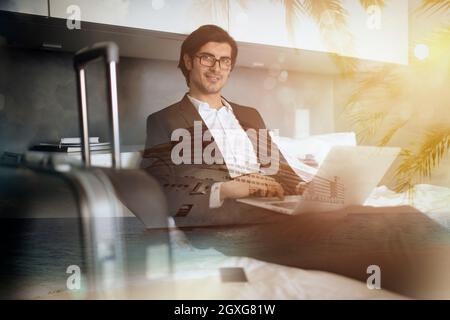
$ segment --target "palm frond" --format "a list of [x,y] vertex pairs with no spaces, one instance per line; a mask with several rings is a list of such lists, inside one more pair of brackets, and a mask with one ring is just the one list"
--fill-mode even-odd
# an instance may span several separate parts
[[353,111],[349,117],[352,125],[355,129],[357,138],[359,143],[361,143],[371,138],[376,134],[387,115],[389,113],[385,111],[368,112],[368,111],[364,109],[360,109],[362,110]]
[[374,5],[377,6],[381,8],[384,8],[386,0],[360,0],[360,3],[366,11],[370,6]]
[[443,58],[448,61],[450,58],[449,51],[450,53],[450,23],[439,27],[434,30],[427,38],[423,39],[423,42],[429,46],[431,54],[441,62]]
[[278,2],[282,3],[285,9],[285,22],[289,40],[291,43],[295,45],[296,39],[295,23],[302,15],[307,14],[302,4],[299,0],[275,0]]
[[432,15],[436,13],[441,13],[445,14],[450,12],[450,0],[422,0],[422,2],[420,6],[416,9],[414,13],[418,14],[422,14],[429,13],[429,15]]
[[390,66],[384,66],[381,70],[363,74],[361,78],[357,82],[357,86],[354,91],[349,97],[344,107],[344,112],[349,110],[358,105],[365,104],[363,105],[386,106],[390,106],[395,100],[401,96],[401,83],[400,79],[401,75],[396,69]]
[[349,78],[353,77],[358,70],[359,66],[359,62],[357,59],[340,55],[335,53],[330,53],[329,55],[332,60],[340,72],[340,76],[344,78]]
[[[318,26],[325,44],[331,52],[335,52],[342,53],[345,46],[345,49],[353,48],[353,37],[346,28],[347,11],[344,8],[340,0],[271,0],[283,4],[285,11],[285,22],[289,41],[295,46],[297,45],[296,40],[296,23],[302,16],[313,19]],[[339,54],[332,53],[331,58],[343,77],[351,77],[358,68],[356,60],[344,57]],[[342,39],[346,39],[345,44]]]
[[321,30],[322,31],[330,28],[336,30],[343,29],[346,25],[346,20],[348,16],[347,12],[344,8],[340,0],[324,0],[320,1],[314,0],[305,0],[301,3],[304,9],[316,22]]
[[414,152],[408,149],[403,150],[400,156],[403,160],[396,170],[395,176],[398,180],[395,190],[400,191],[404,189],[405,187],[414,185],[414,179],[418,177],[430,177],[433,170],[438,166],[440,162],[450,149],[450,126],[448,124],[436,126],[435,128],[428,131],[423,142],[418,150]]
[[326,32],[328,30],[340,30],[346,27],[347,12],[343,6],[340,0],[273,0],[280,3],[284,6],[285,10],[286,25],[290,38],[294,38],[295,28],[295,21],[302,16],[310,17],[315,21],[322,33]]
[[412,163],[413,163],[414,154],[411,150],[407,149],[402,149],[399,156],[402,160],[403,158],[401,165],[397,167],[394,176],[396,180],[396,184],[393,191],[400,192],[406,190],[404,189],[409,189],[414,185],[413,180],[413,174],[408,174],[413,171],[414,171]]
[[410,120],[410,118],[407,118],[409,119],[397,121],[394,125],[390,127],[390,128],[383,137],[378,144],[378,146],[386,146],[400,129],[404,127]]

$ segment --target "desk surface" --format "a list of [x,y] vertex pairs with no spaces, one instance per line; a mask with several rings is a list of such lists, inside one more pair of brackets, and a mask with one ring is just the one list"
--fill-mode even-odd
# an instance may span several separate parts
[[[287,216],[274,223],[216,227],[186,228],[167,230],[145,230],[137,218],[116,218],[123,222],[120,234],[126,254],[125,262],[130,275],[138,275],[145,278],[149,249],[161,244],[161,239],[167,236],[171,237],[172,261],[175,266],[192,262],[200,263],[230,257],[246,257],[273,264],[308,270],[324,271],[366,282],[368,277],[367,266],[374,265],[380,266],[382,288],[407,296],[449,298],[450,288],[450,279],[447,275],[450,268],[450,235],[448,230],[416,210],[409,207],[379,208],[361,211],[301,215],[293,217]],[[77,219],[23,219],[3,220],[1,226],[2,265],[0,275],[4,291],[0,292],[3,296],[12,292],[23,298],[45,297],[47,294],[65,290],[67,275],[65,271],[68,265],[83,263]]]

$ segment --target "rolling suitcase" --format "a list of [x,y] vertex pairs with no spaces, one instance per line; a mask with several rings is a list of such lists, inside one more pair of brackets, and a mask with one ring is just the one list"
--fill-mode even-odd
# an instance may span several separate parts
[[[120,297],[126,297],[127,253],[136,254],[125,239],[126,233],[122,220],[124,206],[137,216],[144,225],[166,228],[168,224],[166,200],[158,182],[144,171],[136,169],[120,169],[120,147],[116,81],[116,66],[119,56],[118,47],[113,43],[102,43],[76,52],[74,59],[74,66],[77,73],[82,149],[82,166],[71,164],[55,154],[49,154],[43,163],[0,166],[0,204],[1,260],[0,264],[1,298],[32,298],[46,296],[40,291],[33,292],[33,286],[51,278],[45,286],[60,291],[62,286],[71,287],[68,298],[115,298],[120,291]],[[111,123],[112,159],[113,168],[90,167],[90,158],[85,73],[87,63],[98,59],[104,59],[108,77],[109,116]],[[145,258],[157,260],[162,269],[169,272],[171,267],[169,233],[160,232],[149,239],[148,247],[156,248],[159,255]],[[82,279],[70,278],[81,270]],[[160,274],[161,270],[151,270]]]
[[145,226],[167,228],[167,204],[163,193],[157,180],[152,177],[142,170],[128,169],[121,169],[118,108],[117,90],[116,83],[116,68],[119,58],[119,50],[116,44],[111,42],[95,44],[91,47],[83,49],[76,53],[74,59],[74,66],[77,76],[80,123],[82,158],[84,164],[87,169],[91,166],[90,149],[85,146],[89,146],[89,132],[87,106],[86,71],[85,70],[87,64],[98,59],[104,59],[108,82],[108,90],[109,116],[111,131],[110,138],[112,142],[112,169],[102,169],[104,173],[108,176],[116,191],[119,198],[127,208],[141,220]]

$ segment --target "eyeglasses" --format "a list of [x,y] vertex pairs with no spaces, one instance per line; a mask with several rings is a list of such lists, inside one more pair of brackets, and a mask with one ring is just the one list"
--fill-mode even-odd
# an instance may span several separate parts
[[196,55],[197,59],[198,57],[201,65],[209,67],[214,67],[217,61],[219,62],[219,65],[222,70],[230,70],[232,66],[232,59],[228,57],[221,57],[220,59],[216,59],[214,56],[206,54],[199,54],[201,55]]

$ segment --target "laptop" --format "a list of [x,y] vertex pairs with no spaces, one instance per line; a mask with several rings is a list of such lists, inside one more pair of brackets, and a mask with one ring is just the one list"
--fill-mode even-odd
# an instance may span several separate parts
[[285,214],[293,215],[305,212],[319,212],[332,211],[355,205],[362,205],[383,177],[400,152],[401,148],[391,147],[353,146],[334,146],[330,150],[316,173],[308,184],[302,195],[286,195],[283,201],[277,198],[257,197],[238,199],[239,202]]

